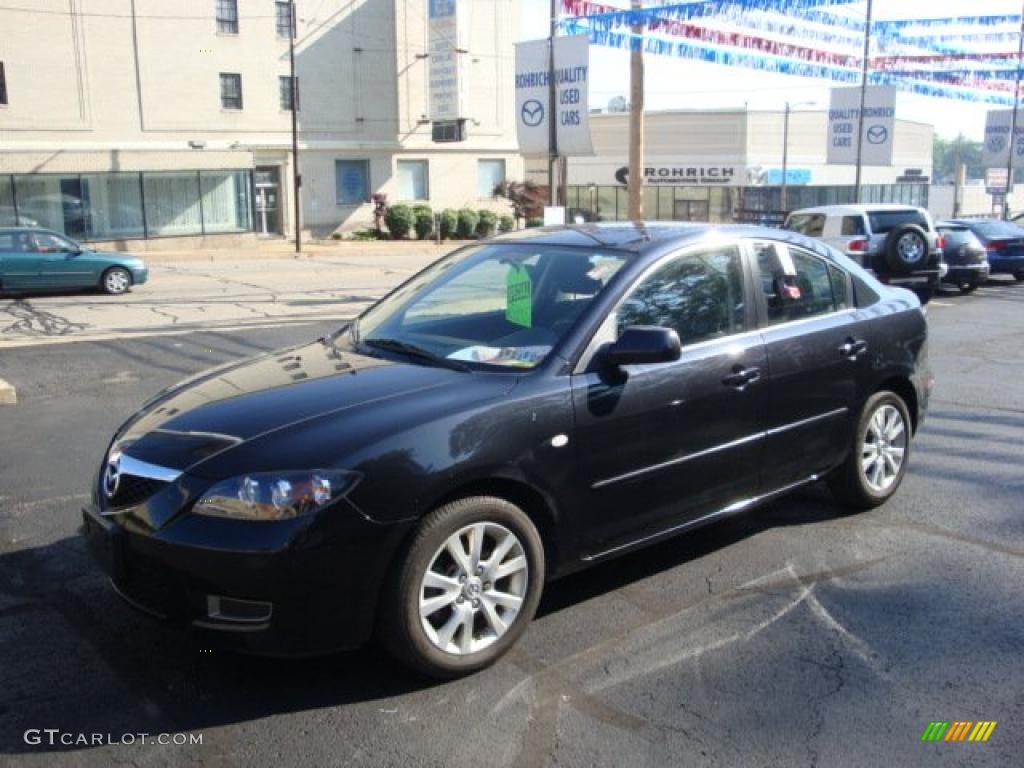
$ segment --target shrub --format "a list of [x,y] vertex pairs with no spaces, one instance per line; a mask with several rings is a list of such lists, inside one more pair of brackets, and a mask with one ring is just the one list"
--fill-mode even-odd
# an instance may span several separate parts
[[418,239],[423,240],[429,239],[433,236],[434,228],[434,214],[430,206],[418,205],[413,208],[415,220],[414,226]]
[[404,239],[412,229],[415,223],[415,217],[411,208],[407,205],[400,204],[389,207],[386,217],[386,225],[393,239]]
[[515,222],[512,216],[507,214],[500,216],[498,223],[498,228],[500,232],[508,232],[514,229]]
[[476,232],[477,226],[479,222],[479,214],[471,209],[464,208],[458,211],[458,218],[457,233],[459,238],[464,239],[472,239]]
[[526,220],[526,226],[529,228],[539,227],[543,226],[543,219],[538,217],[533,217]]
[[357,241],[372,241],[380,239],[386,234],[384,233],[380,233],[373,229],[362,229],[354,232],[352,238]]
[[331,240],[341,240],[343,235],[339,232],[332,232],[330,236]]
[[458,213],[453,209],[445,209],[441,214],[441,222],[440,226],[441,232],[442,239],[451,239],[457,236],[458,222]]
[[487,238],[494,234],[497,227],[497,216],[493,211],[482,209],[478,211],[479,220],[476,229],[477,236],[481,238]]

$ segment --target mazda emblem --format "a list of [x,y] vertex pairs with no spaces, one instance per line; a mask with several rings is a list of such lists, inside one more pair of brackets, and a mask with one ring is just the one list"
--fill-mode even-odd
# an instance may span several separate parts
[[121,473],[120,466],[120,453],[114,453],[112,452],[108,460],[103,479],[103,486],[105,494],[108,499],[112,499],[116,494],[119,486]]

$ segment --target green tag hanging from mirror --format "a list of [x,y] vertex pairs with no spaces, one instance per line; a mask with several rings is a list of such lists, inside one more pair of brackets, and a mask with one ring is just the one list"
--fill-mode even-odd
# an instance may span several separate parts
[[513,324],[528,328],[532,327],[532,281],[528,270],[521,265],[511,265],[506,279],[507,299],[506,319]]

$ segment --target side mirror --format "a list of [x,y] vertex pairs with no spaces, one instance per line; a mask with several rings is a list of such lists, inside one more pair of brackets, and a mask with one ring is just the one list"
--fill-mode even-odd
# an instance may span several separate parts
[[617,341],[607,346],[602,354],[609,363],[617,366],[664,363],[678,360],[681,355],[681,342],[675,330],[663,327],[641,326],[631,326],[624,331]]

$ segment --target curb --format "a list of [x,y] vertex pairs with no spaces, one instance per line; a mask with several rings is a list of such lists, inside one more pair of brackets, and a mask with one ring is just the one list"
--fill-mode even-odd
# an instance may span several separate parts
[[15,387],[2,379],[0,379],[0,405],[13,405],[17,403],[17,398]]

